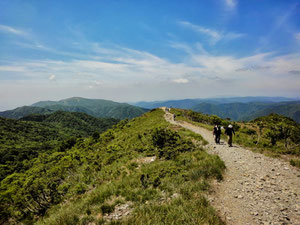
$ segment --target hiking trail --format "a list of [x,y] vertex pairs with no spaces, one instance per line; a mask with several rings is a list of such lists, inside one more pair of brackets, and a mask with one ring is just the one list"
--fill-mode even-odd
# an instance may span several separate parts
[[218,212],[222,219],[228,224],[237,225],[270,224],[287,224],[300,225],[300,171],[281,159],[267,157],[259,153],[255,153],[235,144],[231,147],[228,147],[227,143],[222,140],[220,145],[215,144],[212,132],[204,128],[196,126],[184,121],[174,121],[174,115],[162,108],[165,112],[165,119],[172,124],[177,125],[190,130],[201,135],[209,144],[205,146],[208,153],[217,154],[225,162],[226,168],[223,181],[220,182],[214,181],[212,185],[214,190],[207,197],[210,202]]

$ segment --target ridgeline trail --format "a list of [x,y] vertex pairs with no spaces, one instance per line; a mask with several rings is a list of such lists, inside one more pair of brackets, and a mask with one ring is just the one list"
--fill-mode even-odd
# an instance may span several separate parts
[[196,126],[184,121],[174,121],[174,115],[162,108],[165,112],[165,119],[172,124],[177,125],[190,130],[201,135],[209,144],[205,146],[208,153],[217,154],[225,162],[226,168],[223,181],[219,182],[215,181],[212,185],[214,190],[207,197],[224,221],[228,224],[236,225],[271,224],[287,224],[300,225],[300,171],[286,162],[280,159],[267,157],[259,153],[255,153],[242,147],[235,145],[229,148],[226,142],[222,141],[220,145],[215,144],[212,132],[202,127]]

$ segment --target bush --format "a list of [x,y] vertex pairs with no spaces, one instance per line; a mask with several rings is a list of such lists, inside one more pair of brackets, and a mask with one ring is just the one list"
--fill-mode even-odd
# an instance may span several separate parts
[[74,188],[74,192],[77,194],[82,194],[86,192],[86,185],[82,183],[77,184]]
[[107,204],[103,204],[101,207],[101,212],[104,214],[108,213],[106,214],[108,214],[114,211],[114,206],[112,205]]
[[291,159],[290,161],[290,165],[294,166],[298,168],[300,168],[300,160],[298,159]]

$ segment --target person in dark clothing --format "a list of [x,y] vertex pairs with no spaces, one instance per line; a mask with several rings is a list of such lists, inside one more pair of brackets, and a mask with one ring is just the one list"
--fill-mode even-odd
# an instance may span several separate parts
[[222,133],[221,128],[221,127],[222,126],[218,125],[217,130],[216,137],[217,135],[216,140],[217,138],[216,143],[219,144],[220,144],[220,138]]
[[231,124],[226,128],[225,133],[228,137],[228,143],[229,147],[232,147],[232,138],[234,134],[235,136],[235,132],[232,125]]
[[216,125],[213,130],[213,133],[215,141],[216,144],[220,144],[221,129],[221,127],[217,125]]
[[215,127],[213,129],[213,134],[215,142],[216,144],[217,142],[217,125],[215,125]]

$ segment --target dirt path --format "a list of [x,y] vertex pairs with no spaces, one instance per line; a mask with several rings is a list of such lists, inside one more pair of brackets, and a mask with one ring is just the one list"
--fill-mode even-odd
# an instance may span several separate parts
[[221,217],[225,220],[227,224],[241,225],[252,224],[295,224],[300,225],[300,174],[299,170],[291,166],[286,162],[279,159],[270,158],[258,153],[247,150],[239,146],[229,147],[222,141],[221,145],[216,145],[212,135],[212,131],[181,121],[174,121],[172,114],[166,111],[165,118],[169,123],[179,125],[203,136],[209,143],[206,148],[211,153],[219,155],[227,167],[223,182],[214,182],[214,193],[208,197],[212,205],[218,210]]

